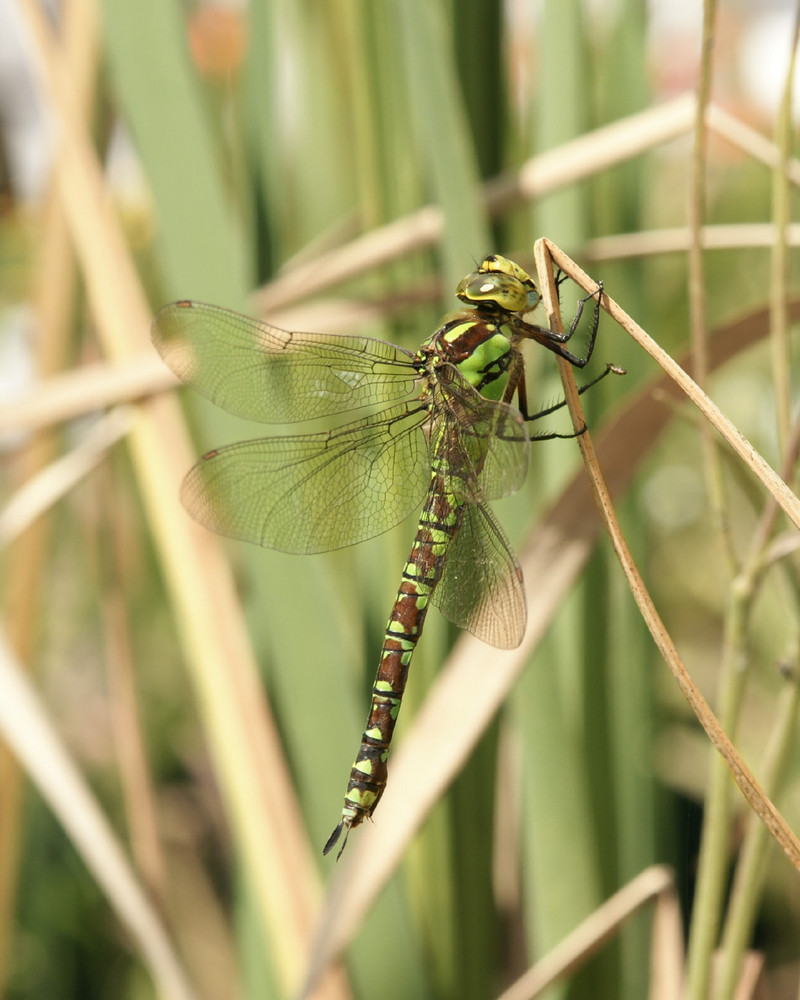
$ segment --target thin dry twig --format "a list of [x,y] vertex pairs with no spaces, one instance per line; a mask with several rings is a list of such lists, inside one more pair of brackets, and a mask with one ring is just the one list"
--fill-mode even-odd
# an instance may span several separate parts
[[[766,795],[730,741],[686,670],[668,633],[659,617],[626,544],[596,457],[588,431],[580,435],[578,441],[599,510],[604,521],[636,602],[654,639],[691,707],[712,742],[724,759],[743,795],[768,828],[795,868],[800,870],[800,843],[783,817]],[[557,293],[554,279],[553,262],[589,293],[598,287],[566,255],[547,240],[538,240],[535,249],[539,276],[548,275],[543,284],[543,298],[552,328],[561,329]],[[688,376],[670,359],[670,367],[665,369],[710,420],[711,407],[716,411],[714,424],[732,444],[738,437],[742,456],[753,469],[754,450],[737,431],[733,440],[728,435],[732,425],[723,432],[724,418],[705,395],[690,387]],[[576,431],[586,426],[571,366],[558,360],[568,404]],[[602,299],[603,308],[627,329],[638,326],[604,293]],[[760,462],[770,473],[766,482],[777,481],[789,492],[785,485],[758,455]],[[798,500],[791,493],[793,511]]]
[[[793,523],[800,529],[800,501],[784,481],[678,363],[665,351],[611,298],[604,293],[601,306],[658,364],[679,387],[742,460],[761,481]],[[554,263],[588,293],[596,290],[597,284],[573,261],[561,250],[548,240],[536,241],[545,247]]]
[[532,1000],[549,987],[580,968],[616,934],[632,916],[649,903],[667,894],[675,895],[672,871],[665,866],[655,865],[643,871],[601,905],[552,950],[502,993],[498,1000]]
[[68,833],[148,962],[162,996],[171,1000],[193,1000],[196,996],[158,915],[148,899],[107,819],[82,776],[57,737],[44,708],[0,631],[0,730],[27,773]]

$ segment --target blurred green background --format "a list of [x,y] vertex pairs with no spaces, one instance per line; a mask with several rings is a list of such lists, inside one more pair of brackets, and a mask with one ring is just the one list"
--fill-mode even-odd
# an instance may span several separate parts
[[[663,347],[680,357],[688,345],[687,257],[657,231],[687,226],[692,146],[691,135],[490,217],[481,184],[568,140],[697,87],[701,6],[656,1],[490,0],[251,0],[250,4],[103,0],[92,129],[128,240],[154,310],[174,298],[196,298],[245,311],[272,278],[430,204],[443,211],[443,235],[329,288],[322,268],[320,308],[374,304],[352,329],[414,349],[456,303],[451,291],[486,252],[501,252],[530,266],[533,240],[544,234],[578,259]],[[353,997],[483,998],[495,996],[629,879],[655,861],[673,865],[686,933],[701,918],[713,943],[727,900],[701,915],[692,910],[710,750],[642,625],[604,540],[503,710],[420,833],[347,955]],[[248,874],[234,858],[159,570],[125,451],[117,449],[107,464],[54,508],[40,589],[30,607],[30,660],[56,724],[125,840],[125,794],[118,775],[99,609],[110,577],[123,591],[149,762],[188,969],[202,997],[282,996],[248,897]],[[351,550],[303,559],[230,544],[253,641],[311,842],[321,847],[337,817],[367,703],[382,633],[414,529],[412,522]],[[6,915],[4,995],[11,999],[152,997],[152,987],[92,878],[36,792],[0,812],[19,833]],[[618,513],[664,620],[696,681],[716,708],[735,570],[709,510],[698,419],[681,405],[668,432],[653,445]],[[735,741],[757,773],[797,661],[797,569],[790,552],[764,579],[746,614],[747,673]],[[791,35],[790,7],[724,4],[715,23],[712,98],[772,139]],[[0,348],[9,379],[23,382],[30,349],[24,316],[37,263],[44,182],[23,184],[25,161],[14,159],[11,118],[0,119],[6,178],[0,212]],[[800,893],[796,876],[772,843],[763,852],[761,890],[748,902],[746,943],[764,954],[763,996],[797,997]],[[762,341],[714,375],[710,394],[774,467],[781,467],[766,324]],[[714,137],[705,162],[708,223],[770,222],[780,181],[768,168]],[[651,979],[651,910],[628,920],[619,936],[548,997],[646,997]],[[768,304],[776,267],[769,246],[736,245],[706,254],[703,278],[710,328]],[[579,460],[572,441],[535,445],[528,486],[497,507],[510,538],[519,546]],[[585,397],[592,430],[656,374],[652,363],[604,317],[597,356],[629,370]],[[722,460],[732,545],[742,559],[767,498],[729,455]],[[435,612],[415,657],[398,740],[457,635]],[[187,397],[198,452],[259,431]],[[731,879],[749,826],[746,805],[736,796],[715,848]],[[97,356],[78,276],[65,369]],[[797,758],[789,741],[778,805],[794,827],[800,818]],[[553,362],[533,357],[529,397],[545,405],[561,394]],[[657,236],[629,257],[602,250],[601,236],[651,231]],[[776,71],[778,92],[756,93],[749,86],[752,61]],[[18,438],[4,442],[3,491],[15,483]],[[800,292],[796,250],[788,268],[790,291]],[[77,421],[57,429],[62,446],[81,430]],[[31,68],[20,27],[19,79]],[[324,886],[333,860],[318,858]],[[564,285],[565,311],[578,293]]]

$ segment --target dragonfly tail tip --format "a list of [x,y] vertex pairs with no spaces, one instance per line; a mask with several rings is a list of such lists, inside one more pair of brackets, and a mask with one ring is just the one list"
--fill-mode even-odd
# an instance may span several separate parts
[[[344,820],[341,820],[335,828],[330,836],[323,849],[323,856],[326,856],[331,851],[338,841],[344,827]],[[344,836],[345,837],[337,856],[337,862],[340,857],[346,845],[349,832],[349,826]]]

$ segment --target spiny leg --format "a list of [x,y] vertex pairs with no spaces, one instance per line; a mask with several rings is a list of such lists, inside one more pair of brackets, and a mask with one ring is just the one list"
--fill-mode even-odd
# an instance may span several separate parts
[[[599,325],[600,307],[604,283],[600,281],[596,290],[578,301],[576,313],[566,333],[560,333],[538,325],[520,321],[514,325],[514,332],[521,337],[534,340],[574,366],[584,368],[592,357]],[[584,356],[575,355],[563,346],[568,343],[580,323],[585,303],[596,296],[596,300],[589,342]]]
[[[593,387],[610,374],[622,375],[626,374],[626,370],[614,364],[608,363],[603,371],[589,382],[583,385],[578,387],[578,394],[581,395]],[[560,401],[539,410],[533,414],[528,414],[527,409],[518,406],[525,421],[534,421],[558,411],[566,405],[566,399],[561,399]]]
[[[532,422],[540,419],[558,411],[566,405],[566,399],[563,399],[532,414],[527,414],[527,402],[524,391],[518,391],[518,407],[525,421]],[[608,364],[603,372],[584,385],[578,387],[578,394],[581,395],[610,374],[625,375],[626,370],[616,365]],[[579,436],[587,430],[585,426],[579,430],[568,433],[559,433],[555,432],[539,433],[530,435],[531,440],[569,439]],[[525,383],[520,381],[520,390]]]

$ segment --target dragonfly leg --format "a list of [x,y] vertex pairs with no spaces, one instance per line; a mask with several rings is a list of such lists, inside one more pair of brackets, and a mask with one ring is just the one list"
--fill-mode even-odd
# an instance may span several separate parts
[[567,281],[569,277],[567,273],[563,271],[560,267],[557,266],[555,276],[555,285],[559,300],[560,301],[561,286]]
[[[534,340],[574,366],[581,368],[585,367],[592,355],[599,326],[600,306],[604,284],[600,281],[596,290],[578,301],[576,313],[566,333],[559,333],[544,327],[522,321],[515,324],[514,331],[519,336]],[[576,355],[563,346],[568,343],[579,325],[586,302],[596,297],[596,300],[588,346],[583,356]]]
[[518,407],[523,414],[527,405],[525,381],[525,366],[523,356],[517,349],[509,353],[512,355],[508,370],[508,378],[503,397],[503,403],[510,404],[516,394]]
[[[519,408],[524,420],[530,422],[543,418],[563,408],[567,401],[563,399],[532,414],[527,414],[527,407],[523,408],[524,393],[518,395],[520,404]],[[619,375],[626,374],[625,370],[617,365],[607,364],[603,372],[584,385],[578,387],[578,395],[582,394],[594,386],[608,375],[613,373]],[[559,438],[575,438],[586,431],[585,425],[580,431],[569,433],[553,433],[531,434],[531,440],[547,440]]]

